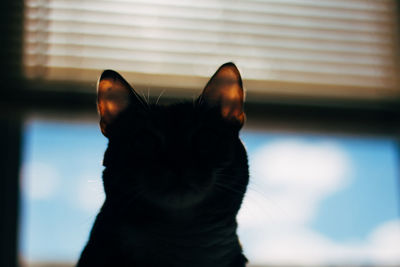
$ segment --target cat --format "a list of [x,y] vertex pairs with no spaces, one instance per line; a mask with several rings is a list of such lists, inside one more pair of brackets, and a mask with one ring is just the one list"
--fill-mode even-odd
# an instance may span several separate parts
[[103,181],[106,198],[92,228],[89,238],[76,267],[109,267],[113,266],[134,267],[244,267],[247,261],[238,239],[236,216],[241,205],[249,179],[247,154],[238,134],[246,118],[243,109],[244,95],[241,76],[236,66],[230,62],[221,66],[211,78],[196,101],[185,102],[165,106],[147,103],[116,71],[105,70],[98,81],[97,90],[98,94],[97,101],[101,131],[108,140],[108,145],[104,157]]

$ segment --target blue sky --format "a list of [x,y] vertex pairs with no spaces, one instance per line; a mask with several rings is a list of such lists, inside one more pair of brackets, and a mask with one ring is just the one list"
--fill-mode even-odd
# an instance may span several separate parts
[[[400,246],[399,202],[399,161],[394,140],[384,139],[284,134],[255,132],[242,132],[242,138],[250,156],[252,183],[239,218],[240,236],[250,260],[256,263],[283,264],[293,262],[308,264],[322,264],[338,262],[363,263],[381,263],[400,264],[399,257],[394,256],[393,245]],[[96,123],[62,123],[36,120],[26,123],[23,168],[21,173],[22,199],[20,250],[23,258],[36,261],[47,260],[76,261],[85,242],[103,196],[101,184],[102,158],[106,145],[106,140],[101,134]],[[319,248],[319,258],[313,262],[307,262],[315,247]],[[300,250],[295,246],[297,242],[310,245],[302,245]]]
[[347,239],[364,239],[374,227],[383,222],[394,219],[399,218],[400,205],[400,175],[398,167],[400,161],[397,156],[396,146],[394,140],[382,139],[372,139],[340,138],[316,135],[312,136],[280,134],[273,134],[246,132],[242,137],[250,154],[260,146],[287,139],[295,139],[300,142],[315,143],[328,139],[345,150],[352,162],[353,175],[351,184],[336,194],[329,196],[320,203],[320,210],[312,225],[315,229],[337,241],[343,241]]

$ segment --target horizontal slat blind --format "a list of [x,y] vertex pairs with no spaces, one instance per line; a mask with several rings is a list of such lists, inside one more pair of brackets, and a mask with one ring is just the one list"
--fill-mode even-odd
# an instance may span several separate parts
[[187,1],[171,0],[26,0],[25,68],[28,76],[47,79],[78,80],[94,80],[101,69],[112,68],[132,77],[135,84],[151,86],[163,86],[179,88],[201,88],[209,75],[221,64],[227,61],[234,61],[240,67],[247,82],[247,90],[262,93],[279,92],[283,93],[325,95],[346,94],[350,96],[391,96],[396,93],[398,71],[396,58],[395,23],[395,1],[385,0],[301,0],[218,0]]

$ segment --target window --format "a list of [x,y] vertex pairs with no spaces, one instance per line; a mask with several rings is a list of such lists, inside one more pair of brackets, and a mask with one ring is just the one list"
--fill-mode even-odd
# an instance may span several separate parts
[[395,1],[384,0],[380,1],[345,0],[328,1],[308,0],[195,1],[123,0],[116,1],[74,0],[26,0],[26,39],[24,51],[26,72],[28,76],[53,80],[74,80],[93,81],[101,69],[113,68],[124,72],[136,86],[148,88],[157,87],[192,90],[201,88],[211,73],[224,62],[235,61],[241,69],[250,95],[295,95],[365,98],[389,98],[399,94],[397,80],[398,73],[397,58]]
[[[400,97],[399,75],[398,2],[391,0],[235,0],[184,0],[4,0],[6,34],[2,35],[6,79],[0,92],[2,136],[2,168],[0,212],[5,215],[0,224],[0,265],[38,267],[73,266],[85,242],[103,196],[101,184],[101,160],[106,142],[99,132],[95,115],[95,83],[102,70],[111,68],[121,72],[138,89],[155,100],[165,88],[162,101],[169,102],[197,95],[215,69],[224,62],[234,61],[241,70],[247,89],[246,107],[248,122],[241,136],[250,154],[252,181],[239,218],[239,235],[251,263],[257,266],[271,265],[342,266],[357,265],[380,266],[400,266],[399,201],[399,135]],[[18,169],[20,147],[23,160]],[[15,229],[18,219],[20,223],[18,234]]]
[[[259,266],[361,266],[392,266],[400,264],[400,211],[399,170],[397,148],[394,140],[383,138],[358,138],[261,132],[246,130],[241,135],[249,153],[251,180],[246,197],[238,218],[240,239],[250,263]],[[28,266],[54,266],[61,263],[75,263],[86,241],[95,216],[104,199],[101,178],[101,159],[106,143],[95,122],[84,124],[77,122],[62,123],[36,119],[26,123],[22,190],[23,194],[21,232],[21,257]]]

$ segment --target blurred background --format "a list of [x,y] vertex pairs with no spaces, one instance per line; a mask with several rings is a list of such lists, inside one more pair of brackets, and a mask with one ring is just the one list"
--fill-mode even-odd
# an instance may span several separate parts
[[238,218],[240,238],[251,266],[400,266],[400,167],[399,149],[400,127],[399,42],[399,2],[394,0],[168,0],[3,0],[2,7],[0,118],[0,169],[0,266],[21,267],[73,266],[86,242],[91,226],[104,197],[101,180],[102,158],[107,142],[99,130],[96,109],[95,83],[103,69],[117,69],[148,101],[166,104],[197,97],[210,77],[220,65],[228,61],[234,61],[241,71],[247,94],[245,107],[248,119],[241,135],[249,154],[251,179],[248,191]]

